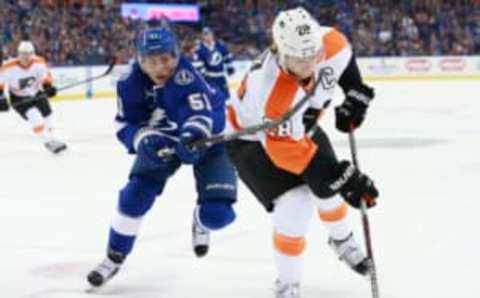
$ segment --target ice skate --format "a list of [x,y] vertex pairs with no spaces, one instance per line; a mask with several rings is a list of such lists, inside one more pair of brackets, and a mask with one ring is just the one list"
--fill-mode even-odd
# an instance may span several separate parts
[[369,273],[369,263],[367,258],[354,238],[352,232],[348,237],[343,240],[335,240],[329,237],[329,244],[338,256],[340,260],[344,261],[348,266],[358,273],[365,276]]
[[54,154],[57,154],[67,149],[67,145],[64,143],[60,141],[54,140],[52,140],[45,143],[45,147],[51,152]]
[[298,283],[284,283],[279,280],[276,280],[275,285],[275,298],[300,298],[300,284]]
[[93,287],[90,290],[101,287],[114,276],[117,274],[125,258],[124,256],[119,253],[110,250],[105,260],[101,263],[87,275],[87,282]]
[[198,216],[198,212],[199,208],[197,207],[194,212],[192,228],[192,244],[194,252],[197,257],[204,257],[208,252],[209,248],[210,236],[210,232],[201,226],[199,222]]

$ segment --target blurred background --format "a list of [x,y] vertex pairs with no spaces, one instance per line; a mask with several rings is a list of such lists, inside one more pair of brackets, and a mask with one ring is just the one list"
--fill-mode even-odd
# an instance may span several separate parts
[[[31,134],[29,124],[12,111],[0,114],[0,216],[1,296],[19,298],[93,298],[85,293],[85,275],[103,254],[106,234],[119,189],[123,186],[133,157],[129,157],[115,139],[116,82],[135,56],[134,37],[144,27],[157,25],[166,16],[179,34],[185,54],[189,54],[201,37],[202,28],[209,26],[234,54],[236,73],[228,78],[232,91],[249,68],[251,59],[269,44],[271,23],[279,10],[302,5],[318,18],[321,24],[336,27],[348,37],[358,58],[358,64],[366,81],[375,89],[376,97],[363,126],[357,135],[361,165],[374,177],[382,196],[378,207],[369,213],[382,298],[478,298],[480,291],[478,278],[480,238],[478,234],[478,185],[480,174],[480,99],[480,0],[200,0],[196,1],[40,0],[0,0],[0,45],[5,59],[16,56],[19,40],[31,38],[38,54],[48,59],[57,88],[98,76],[102,78],[61,92],[54,99],[55,133],[70,146],[63,156],[51,156]],[[190,168],[183,168],[172,181],[142,230],[141,247],[118,278],[98,298],[204,297],[257,298],[271,297],[274,267],[270,247],[270,221],[248,190],[240,183],[237,224],[213,237],[212,254],[205,260],[194,259],[191,249],[191,212],[195,197]],[[303,286],[305,297],[370,297],[369,286],[363,279],[355,279],[346,266],[340,265],[326,244],[328,236],[317,221],[312,228]],[[340,158],[350,158],[347,137],[334,129],[334,114],[331,107],[322,120],[322,126],[329,134]],[[101,76],[107,68],[106,62],[111,54],[118,56],[118,64],[108,76]],[[362,235],[359,215],[354,212],[357,235]],[[343,93],[338,89],[332,107],[343,100]]]
[[30,38],[34,43],[38,54],[45,57],[51,65],[92,65],[105,63],[105,57],[112,53],[118,57],[120,63],[127,63],[134,55],[133,39],[138,31],[162,16],[162,9],[143,11],[140,4],[179,4],[192,10],[188,13],[169,14],[182,41],[182,47],[187,53],[191,51],[204,26],[209,26],[221,40],[227,43],[236,60],[251,59],[269,44],[270,26],[276,13],[280,10],[302,5],[318,18],[321,24],[336,27],[348,36],[358,57],[381,56],[427,56],[450,55],[472,55],[480,52],[480,0],[474,0],[282,0],[185,0],[167,1],[69,0],[0,0],[0,42],[3,48],[4,58],[14,56],[19,40]]

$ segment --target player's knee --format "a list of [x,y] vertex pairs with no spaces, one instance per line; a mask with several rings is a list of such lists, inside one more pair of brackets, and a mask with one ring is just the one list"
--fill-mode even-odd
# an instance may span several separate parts
[[143,216],[151,207],[157,195],[160,191],[160,187],[159,184],[152,180],[146,179],[142,177],[138,176],[133,176],[129,181],[125,187],[120,191],[119,208],[122,213],[134,217]]
[[201,223],[208,228],[213,230],[217,230],[222,228],[228,225],[234,221],[236,217],[236,215],[232,205],[233,202],[230,200],[217,200],[213,201],[206,201],[200,205],[199,216]]
[[304,236],[290,236],[277,232],[275,232],[273,236],[273,244],[275,249],[280,253],[289,256],[298,256],[303,253],[306,243]]

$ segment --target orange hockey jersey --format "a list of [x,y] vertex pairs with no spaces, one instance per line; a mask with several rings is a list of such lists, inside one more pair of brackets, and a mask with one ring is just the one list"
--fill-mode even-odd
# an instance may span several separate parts
[[34,96],[38,91],[42,90],[42,85],[48,83],[52,84],[52,75],[48,68],[44,59],[38,56],[34,56],[31,64],[25,67],[21,65],[18,58],[12,59],[5,62],[0,69],[0,89],[2,90],[6,87],[9,91],[9,93],[21,97],[25,97]]
[[298,174],[302,173],[308,165],[315,154],[317,146],[305,132],[303,121],[303,114],[309,107],[320,109],[324,107],[325,103],[333,98],[334,90],[337,82],[344,71],[353,55],[351,48],[343,34],[330,27],[322,27],[323,35],[323,53],[316,66],[314,80],[322,80],[315,90],[311,90],[314,84],[313,80],[305,87],[293,76],[281,69],[278,64],[278,57],[270,51],[266,51],[253,65],[243,80],[236,97],[232,97],[228,112],[230,129],[238,129],[281,117],[309,92],[314,92],[308,104],[304,105],[303,109],[291,117],[289,121],[277,128],[268,132],[262,131],[254,135],[244,137],[244,139],[261,142],[267,154],[276,166],[291,173]]

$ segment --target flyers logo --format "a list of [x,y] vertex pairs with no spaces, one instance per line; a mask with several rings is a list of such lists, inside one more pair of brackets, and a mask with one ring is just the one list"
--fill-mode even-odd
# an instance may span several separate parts
[[309,25],[305,24],[303,25],[298,26],[297,25],[296,30],[300,37],[301,36],[307,35],[311,33],[311,27]]
[[31,86],[35,83],[35,77],[32,76],[20,79],[19,80],[19,89],[22,90]]

